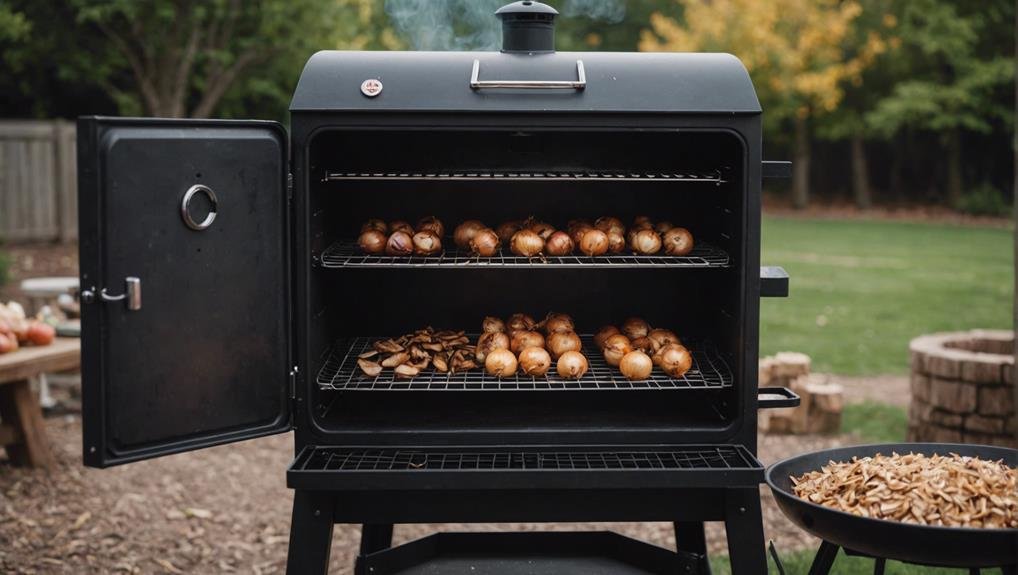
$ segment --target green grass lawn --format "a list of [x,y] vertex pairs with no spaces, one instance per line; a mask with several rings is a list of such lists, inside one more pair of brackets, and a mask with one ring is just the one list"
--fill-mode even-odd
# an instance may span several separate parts
[[[885,575],[968,575],[968,569],[961,569],[926,567],[911,565],[893,561],[887,561]],[[874,562],[871,558],[850,557],[841,552],[838,556],[833,566],[832,573],[839,575],[872,575]],[[783,553],[778,549],[786,575],[804,575],[808,572],[816,550],[806,550],[793,553]],[[731,575],[730,564],[726,556],[711,558],[712,575]],[[997,569],[981,569],[981,575],[1000,575],[1001,571]],[[769,575],[779,575],[778,571],[769,555]]]
[[811,220],[792,218],[764,217],[762,264],[783,266],[791,275],[789,299],[763,299],[761,307],[761,354],[785,350],[800,351],[812,356],[815,370],[850,375],[905,373],[908,368],[908,342],[918,335],[936,331],[1012,327],[1013,275],[1013,234],[1012,230],[930,223],[854,220]]
[[865,401],[861,403],[845,405],[842,415],[842,421],[841,432],[846,433],[853,433],[857,435],[860,443],[899,443],[905,441],[907,432],[908,418],[906,410],[901,407],[869,401]]

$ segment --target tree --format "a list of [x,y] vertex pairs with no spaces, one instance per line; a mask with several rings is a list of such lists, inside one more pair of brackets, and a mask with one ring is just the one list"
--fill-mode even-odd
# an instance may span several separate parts
[[1010,26],[1015,10],[1014,4],[1006,0],[988,0],[974,5],[946,0],[912,0],[902,5],[900,34],[903,42],[904,66],[908,73],[866,116],[867,124],[877,133],[889,137],[905,129],[921,130],[939,136],[945,156],[946,197],[953,206],[959,199],[964,187],[962,134],[966,132],[987,134],[1002,126],[1012,127],[1014,118],[1009,99],[1014,77],[1014,28]]
[[651,29],[644,31],[639,49],[649,51],[729,51],[740,57],[750,73],[768,112],[769,121],[793,121],[795,142],[793,182],[793,202],[796,207],[804,207],[808,204],[811,143],[810,118],[836,111],[844,96],[844,83],[858,80],[863,70],[887,47],[879,35],[871,35],[861,47],[849,46],[854,22],[863,10],[857,1],[819,0],[774,0],[767,2],[752,0],[676,0],[683,6],[684,24],[660,14],[651,16]]

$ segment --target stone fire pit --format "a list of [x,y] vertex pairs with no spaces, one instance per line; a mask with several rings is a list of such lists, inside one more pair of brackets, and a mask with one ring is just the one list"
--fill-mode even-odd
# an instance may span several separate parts
[[1014,400],[1014,331],[974,330],[966,332],[942,333],[921,336],[911,341],[911,399],[908,441],[972,443],[1018,447],[1015,437],[1017,421]]

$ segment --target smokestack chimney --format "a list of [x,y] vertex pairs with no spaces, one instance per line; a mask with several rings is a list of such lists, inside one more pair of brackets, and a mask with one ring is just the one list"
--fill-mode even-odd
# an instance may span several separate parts
[[502,20],[503,42],[502,51],[513,53],[523,52],[528,53],[546,53],[555,51],[554,43],[555,37],[554,20],[558,13],[554,8],[543,3],[531,0],[522,0],[504,6],[494,13]]

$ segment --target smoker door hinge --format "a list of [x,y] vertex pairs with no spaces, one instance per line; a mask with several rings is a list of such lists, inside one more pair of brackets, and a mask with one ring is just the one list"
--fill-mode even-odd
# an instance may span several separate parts
[[288,202],[292,201],[293,193],[293,177],[292,173],[287,173],[286,191],[286,195]]
[[295,393],[297,376],[299,372],[299,366],[293,366],[288,376],[289,394],[289,398],[293,401],[295,398]]

